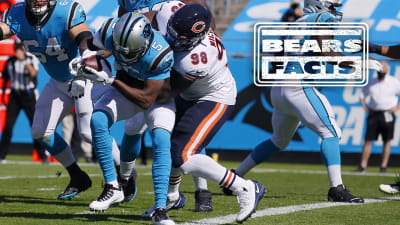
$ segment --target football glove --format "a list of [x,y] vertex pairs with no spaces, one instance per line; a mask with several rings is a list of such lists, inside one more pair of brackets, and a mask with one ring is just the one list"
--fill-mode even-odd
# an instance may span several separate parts
[[383,65],[379,62],[376,60],[372,59],[368,59],[368,69],[371,70],[375,70],[379,72],[383,70]]
[[78,76],[79,70],[81,69],[83,61],[88,58],[95,55],[102,55],[105,53],[101,52],[93,51],[86,49],[82,54],[81,56],[76,57],[70,61],[69,66],[69,72],[74,76]]
[[115,78],[113,76],[111,72],[111,71],[106,69],[102,71],[98,71],[92,68],[88,67],[82,67],[82,69],[80,71],[79,76],[81,76],[92,81],[94,83],[98,83],[110,85],[113,83]]
[[75,99],[81,98],[84,94],[86,83],[86,79],[82,78],[74,78],[71,82],[70,84],[69,91],[70,92],[72,97]]

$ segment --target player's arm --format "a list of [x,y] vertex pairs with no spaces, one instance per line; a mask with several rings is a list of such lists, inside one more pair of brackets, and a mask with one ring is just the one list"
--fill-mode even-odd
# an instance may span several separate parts
[[79,47],[80,53],[82,54],[87,48],[88,50],[88,40],[93,38],[91,31],[89,27],[86,23],[81,23],[69,29],[69,34],[71,38],[72,38]]
[[371,53],[375,53],[395,59],[400,59],[400,45],[390,46],[381,46],[370,42],[369,45],[369,52]]
[[142,108],[145,109],[149,108],[155,101],[160,91],[164,84],[165,80],[157,80],[145,79],[144,82],[144,88],[142,89],[135,88],[130,86],[121,80],[117,76],[112,84],[115,88],[121,92],[124,96],[138,105]]
[[182,92],[183,92],[189,88],[194,82],[196,79],[184,74],[182,74],[177,71],[173,69],[171,71],[171,76],[170,80],[171,86],[171,92],[173,96],[175,96]]

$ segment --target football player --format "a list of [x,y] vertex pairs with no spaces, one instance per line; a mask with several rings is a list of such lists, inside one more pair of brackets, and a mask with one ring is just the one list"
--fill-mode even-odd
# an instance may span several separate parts
[[[272,137],[257,145],[251,153],[239,166],[235,171],[238,175],[243,176],[253,167],[267,159],[273,154],[283,149],[288,145],[299,125],[300,121],[309,128],[321,137],[321,152],[323,160],[327,169],[330,185],[328,193],[328,200],[338,202],[364,203],[364,199],[356,197],[349,193],[343,184],[341,174],[341,168],[339,142],[341,131],[335,120],[335,116],[331,106],[326,97],[313,87],[271,87],[271,100],[273,107],[272,121],[273,131]],[[341,6],[341,0],[305,0],[304,10],[305,15],[296,22],[322,22],[332,23],[341,21],[342,13],[337,11],[337,7]]]
[[78,127],[83,140],[91,142],[90,119],[92,110],[91,93],[90,94],[92,83],[82,79],[74,79],[68,71],[68,62],[77,55],[78,51],[83,55],[91,53],[87,48],[87,40],[92,37],[91,31],[85,22],[86,16],[82,7],[78,2],[67,0],[60,1],[52,0],[27,0],[14,5],[4,13],[0,25],[0,39],[6,39],[15,34],[21,39],[27,50],[37,56],[51,78],[42,91],[37,102],[31,132],[33,138],[39,141],[67,170],[70,176],[70,181],[64,192],[59,195],[57,199],[65,199],[72,198],[77,194],[91,187],[91,181],[87,174],[79,168],[70,148],[60,135],[55,132],[56,127],[65,115],[75,106],[78,119]]
[[[189,4],[181,7],[167,20],[157,19],[158,26],[166,28],[166,39],[174,51],[175,62],[171,78],[172,94],[180,94],[175,98],[176,110],[176,120],[171,140],[171,148],[174,171],[170,176],[179,176],[183,173],[205,178],[231,190],[236,194],[240,205],[240,210],[237,216],[237,221],[242,222],[251,216],[265,192],[265,187],[256,181],[246,180],[228,170],[206,155],[200,153],[207,145],[228,118],[234,107],[236,99],[236,85],[228,66],[226,53],[221,41],[210,28],[212,19],[211,12],[201,4]],[[177,187],[169,187],[168,199],[180,201],[180,193]],[[164,12],[159,12],[161,17]]]
[[[109,71],[97,71],[88,67],[82,67],[93,74],[81,73],[84,77],[110,85],[114,88],[107,91],[95,106],[91,121],[93,136],[93,144],[106,182],[103,193],[89,205],[90,209],[96,211],[106,210],[111,204],[123,201],[125,197],[121,185],[117,182],[111,154],[111,137],[109,130],[113,123],[130,118],[137,112],[144,109],[148,112],[148,116],[152,118],[158,117],[158,109],[157,104],[153,104],[165,82],[170,77],[170,69],[173,64],[173,52],[162,36],[152,29],[150,23],[147,18],[137,13],[130,12],[125,14],[120,18],[111,18],[105,21],[102,27],[96,32],[93,43],[99,48],[112,52],[116,62],[114,66],[117,73],[114,79]],[[158,157],[164,159],[155,167],[153,163],[153,178],[155,185],[158,181],[166,186],[162,189],[155,189],[166,193],[156,196],[157,208],[153,216],[153,223],[158,224],[175,224],[169,219],[166,208],[166,199],[171,163],[170,150],[170,131],[165,128],[173,127],[174,118],[163,118],[153,120],[154,121],[149,127],[151,131],[154,153]],[[121,159],[126,154],[122,146],[121,151]],[[157,177],[154,176],[154,170],[158,170]],[[166,107],[160,110],[172,110]]]
[[[147,126],[154,127],[158,126],[170,132],[172,131],[175,117],[175,107],[172,98],[157,101],[157,105],[150,112],[158,112],[156,117],[149,115],[149,109],[143,113],[139,113],[125,122],[125,131],[121,147],[121,175],[124,192],[127,201],[132,200],[136,192],[136,172],[134,168],[136,156],[139,155],[141,147],[141,137]],[[159,20],[168,20],[171,14],[186,3],[194,3],[198,2],[206,6],[204,0],[167,1],[136,1],[133,5],[131,1],[119,0],[120,7],[119,16],[128,11],[142,12],[146,12],[146,16],[150,18],[153,26],[157,29],[160,34],[164,35],[166,31],[166,27],[158,27],[155,17]],[[195,211],[213,211],[211,196],[211,192],[208,191],[207,182],[204,178],[193,176],[196,189],[195,196]],[[159,175],[159,164],[163,164],[164,160],[157,154],[153,154],[153,171],[155,195],[155,200],[160,199],[158,196],[166,192],[161,190],[167,189],[167,184],[163,184]],[[186,202],[185,196],[181,193],[179,201],[173,201],[168,204],[166,208],[175,208],[173,209],[183,208]],[[181,176],[174,176],[170,178],[170,184],[179,187]],[[158,122],[157,118],[166,117],[171,123],[167,124]],[[151,216],[155,208],[145,211],[144,216]],[[162,92],[168,92],[170,88],[164,88]],[[168,13],[158,13],[153,13],[160,10]],[[166,95],[162,93],[159,95]]]

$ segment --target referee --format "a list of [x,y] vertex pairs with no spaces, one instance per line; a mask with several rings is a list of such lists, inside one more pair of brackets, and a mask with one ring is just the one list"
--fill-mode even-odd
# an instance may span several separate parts
[[[386,74],[388,71],[388,67],[386,62],[382,62],[383,70],[378,73],[378,77],[371,80],[362,90],[360,98],[361,103],[365,111],[368,112],[367,123],[367,127],[361,160],[360,167],[354,171],[359,172],[366,172],[371,149],[372,141],[377,139],[380,133],[382,136],[383,144],[382,159],[380,167],[380,172],[385,173],[388,163],[390,155],[390,142],[393,137],[395,120],[394,114],[400,107],[398,104],[398,95],[400,95],[400,81],[392,76]],[[365,97],[370,97],[370,102],[367,108],[365,101]]]
[[[12,135],[12,130],[19,113],[22,108],[24,110],[32,126],[32,124],[38,92],[36,88],[37,82],[36,78],[39,66],[39,61],[34,55],[26,51],[23,44],[16,42],[14,46],[15,52],[15,56],[10,57],[7,61],[2,74],[4,80],[2,92],[5,93],[6,85],[9,80],[11,85],[11,90],[7,107],[7,113],[5,127],[1,137],[0,146],[0,162],[5,162],[5,158],[8,152],[9,147]],[[40,158],[45,162],[47,161],[47,157],[43,148],[37,141],[34,141],[34,147],[38,152]],[[4,94],[3,95],[2,104],[4,104]]]

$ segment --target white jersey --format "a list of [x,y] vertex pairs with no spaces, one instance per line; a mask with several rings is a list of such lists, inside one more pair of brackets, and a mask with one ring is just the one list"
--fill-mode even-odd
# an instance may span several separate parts
[[[206,36],[195,48],[190,51],[180,52],[174,52],[174,58],[175,62],[173,68],[185,78],[189,80],[194,81],[188,89],[181,93],[181,97],[189,101],[205,100],[217,102],[230,105],[234,105],[236,102],[236,83],[228,67],[228,65],[226,53],[221,41],[211,29]],[[157,14],[157,22],[161,34],[164,35],[167,25],[169,19],[176,10],[184,4],[178,1],[174,1],[163,4],[160,10]]]

